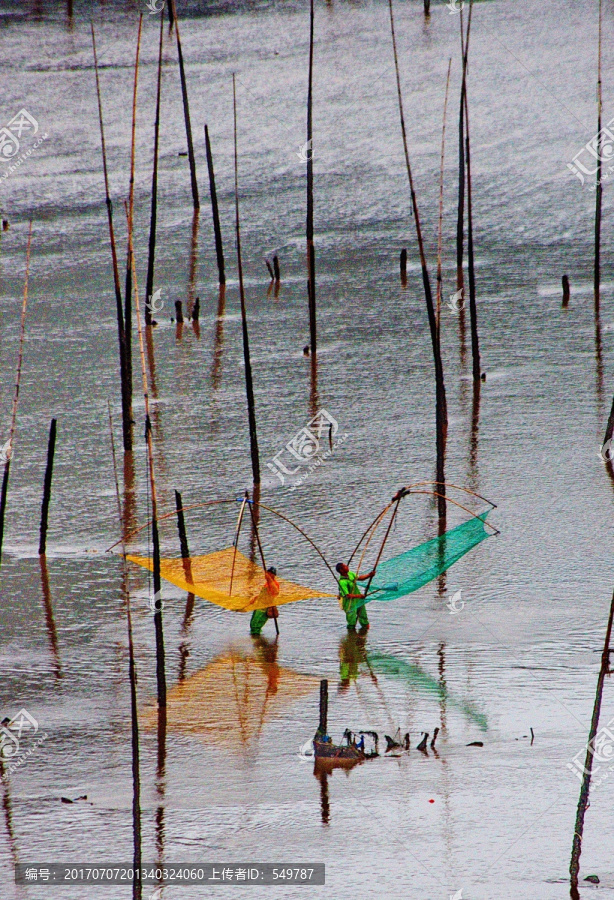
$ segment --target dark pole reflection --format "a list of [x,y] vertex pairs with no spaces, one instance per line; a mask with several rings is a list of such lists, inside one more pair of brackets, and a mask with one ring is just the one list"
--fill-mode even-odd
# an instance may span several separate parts
[[211,373],[212,386],[215,391],[219,386],[221,375],[221,369],[223,350],[225,303],[225,286],[223,283],[219,288],[218,308],[217,313],[214,342],[212,368]]
[[54,661],[54,672],[57,679],[61,678],[62,674],[58,645],[57,632],[54,619],[46,557],[43,553],[39,557],[41,573],[42,592],[46,623],[50,646]]

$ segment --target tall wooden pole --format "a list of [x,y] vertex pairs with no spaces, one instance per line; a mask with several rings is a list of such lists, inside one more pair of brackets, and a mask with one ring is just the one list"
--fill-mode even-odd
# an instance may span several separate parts
[[[466,64],[465,62],[464,112],[466,132],[465,137],[467,188],[468,244],[468,261],[470,304],[470,318],[472,357],[472,371],[474,382],[479,381],[481,376],[481,369],[477,317],[475,270],[473,232],[472,203],[471,160],[470,149],[470,136],[468,106],[468,96],[466,80]],[[468,56],[471,19],[473,0],[470,0],[470,4],[465,51],[465,61]]]
[[200,208],[199,194],[196,173],[195,160],[190,117],[187,87],[182,49],[175,0],[170,0],[175,27],[183,104],[188,154],[190,168],[191,184],[194,209]]
[[447,407],[439,337],[422,235],[418,208],[409,156],[406,130],[404,117],[401,86],[394,23],[392,0],[389,0],[390,19],[401,127],[406,165],[410,189],[412,206],[420,255],[423,283],[434,357],[436,385],[436,444],[437,448],[436,479],[440,486],[438,493],[438,509],[440,517],[445,515],[445,498],[444,494],[445,476],[444,470],[445,462],[445,447],[447,431]]
[[154,152],[152,178],[150,223],[148,257],[145,298],[146,302],[145,309],[145,325],[151,325],[152,321],[151,298],[153,294],[157,220],[157,192],[160,116],[163,43],[164,17],[161,15],[160,24],[159,47],[157,78],[156,111],[154,127]]
[[48,441],[47,460],[45,475],[40,527],[39,555],[45,555],[46,551],[46,539],[48,523],[48,515],[51,492],[57,425],[57,421],[54,417],[51,422]]
[[[125,354],[126,388],[130,417],[132,421],[132,394],[133,390],[132,367],[132,273],[131,269],[132,261],[130,250],[127,254],[124,307]],[[133,221],[134,205],[135,153],[136,139],[136,121],[139,61],[143,16],[141,12],[139,19],[135,65],[133,93],[131,143],[131,153],[128,212],[131,223]]]
[[256,424],[255,405],[252,374],[244,288],[241,248],[238,183],[237,121],[236,90],[236,80],[233,72],[233,103],[234,125],[234,157],[235,179],[235,211],[239,285],[241,309],[243,345],[250,440],[250,447],[254,487],[260,484],[260,468]]
[[603,103],[602,86],[602,0],[599,0],[598,52],[598,79],[597,92],[598,114],[597,132],[599,138],[596,179],[595,237],[594,284],[594,298],[595,314],[599,316],[600,304],[600,255],[602,208],[602,161],[601,157],[602,141],[602,107]]
[[310,327],[310,347],[312,356],[317,351],[316,298],[315,267],[313,189],[313,130],[312,126],[313,74],[314,22],[314,0],[310,0],[310,35],[308,97],[307,104],[307,142],[306,146],[307,184],[307,204],[306,229],[308,280],[309,319]]
[[445,93],[443,117],[440,165],[439,204],[438,243],[437,268],[437,287],[436,320],[438,333],[440,333],[440,318],[442,299],[442,265],[443,231],[444,190],[445,135],[446,129],[446,122],[450,77],[452,60],[450,58],[448,67]]
[[18,356],[9,437],[8,441],[4,446],[5,459],[2,485],[0,491],[0,565],[1,563],[4,527],[12,453],[16,424],[16,420],[22,368],[26,313],[27,308],[32,226],[32,220],[30,220],[29,227],[26,258],[26,268],[20,325],[20,335]]
[[[456,287],[457,291],[463,290],[464,286],[463,261],[464,249],[464,211],[465,189],[465,171],[464,106],[466,83],[467,57],[464,39],[463,15],[461,6],[460,19],[462,62],[462,75],[459,117],[459,175],[458,198],[457,229],[457,243],[456,254],[457,270]],[[470,22],[467,30],[469,37]]]
[[219,214],[213,160],[208,128],[207,124],[204,125],[206,151],[213,221],[218,272],[218,276],[220,285],[224,285],[226,281],[225,276],[225,269],[223,247]]
[[597,683],[596,692],[588,741],[584,771],[576,817],[570,867],[571,885],[571,895],[574,900],[579,900],[578,881],[585,814],[589,804],[589,796],[592,771],[594,748],[594,740],[598,730],[604,683],[606,675],[611,674],[610,663],[610,656],[612,651],[610,647],[614,617],[614,594],[611,602],[605,640],[601,660],[601,665]]
[[91,30],[96,82],[103,168],[105,194],[112,260],[113,274],[115,291],[118,334],[122,407],[122,422],[123,446],[125,451],[130,451],[132,447],[132,418],[127,388],[126,354],[124,321],[117,254],[113,222],[113,208],[110,196],[101,97],[94,27],[92,23]]

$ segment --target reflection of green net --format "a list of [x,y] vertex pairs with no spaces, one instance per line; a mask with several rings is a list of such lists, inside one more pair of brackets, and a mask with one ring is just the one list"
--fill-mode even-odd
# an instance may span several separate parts
[[363,601],[357,601],[357,606],[375,600],[392,600],[402,597],[419,589],[445,571],[470,550],[490,535],[483,525],[489,510],[438,537],[416,547],[378,565],[376,574],[371,584],[368,597]]
[[367,660],[369,667],[373,672],[392,678],[397,678],[404,681],[414,688],[433,695],[439,700],[444,700],[458,708],[483,731],[488,731],[487,716],[470,703],[456,698],[449,693],[445,685],[435,679],[419,667],[409,663],[402,659],[388,654],[372,651],[367,654]]

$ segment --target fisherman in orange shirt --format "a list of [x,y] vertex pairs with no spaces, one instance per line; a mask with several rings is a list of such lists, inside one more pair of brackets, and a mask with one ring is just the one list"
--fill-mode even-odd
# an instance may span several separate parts
[[[277,572],[275,567],[271,566],[265,571],[265,584],[259,594],[255,597],[253,602],[276,598],[279,594],[281,589],[280,584],[276,576]],[[256,609],[253,613],[250,622],[250,632],[252,636],[258,636],[269,618],[277,619],[279,614],[276,606],[272,605],[265,609]]]

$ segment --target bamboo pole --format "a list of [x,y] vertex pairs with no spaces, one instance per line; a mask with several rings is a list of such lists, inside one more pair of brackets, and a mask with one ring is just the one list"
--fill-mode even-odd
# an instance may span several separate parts
[[602,210],[602,186],[601,182],[602,164],[601,154],[602,142],[602,108],[603,104],[602,85],[602,0],[599,0],[598,52],[598,77],[597,92],[598,114],[597,132],[598,136],[598,152],[597,161],[596,184],[595,231],[594,287],[594,300],[595,314],[599,316],[600,300],[600,254]]
[[574,900],[579,899],[578,883],[585,814],[589,804],[589,797],[592,772],[593,756],[595,749],[593,743],[598,730],[605,676],[611,674],[610,665],[610,656],[612,652],[610,646],[614,616],[614,593],[611,602],[604,646],[598,679],[589,735],[585,764],[576,817],[570,866],[571,886],[571,895]]
[[[132,225],[126,207],[126,213],[128,220],[129,244],[129,252],[132,258],[133,285],[138,332],[146,422],[145,423],[145,434],[148,458],[148,472],[150,484],[152,511],[151,525],[152,529],[154,595],[158,600],[161,590],[160,555],[157,497],[154,466],[152,428],[150,413],[148,384],[145,360],[145,353],[136,272],[134,264],[134,253],[132,235]],[[156,644],[156,672],[158,709],[166,709],[166,685],[164,639],[162,617],[162,604],[156,601],[154,609],[154,621]]]
[[127,385],[125,332],[116,244],[113,223],[113,211],[112,202],[110,197],[106,151],[99,76],[94,28],[92,23],[91,30],[95,71],[102,156],[105,194],[112,260],[116,305],[119,351],[122,410],[122,423],[123,443],[124,451],[132,450],[132,417],[128,400]]
[[[132,375],[132,273],[131,269],[132,259],[129,249],[127,253],[124,306],[125,360],[127,403],[129,407],[130,420],[133,418],[132,407],[133,380]],[[136,122],[139,62],[143,16],[141,12],[139,19],[139,23],[135,63],[132,112],[130,173],[128,211],[130,222],[132,226],[134,211],[135,148],[136,142]]]
[[51,422],[48,441],[47,462],[45,475],[40,527],[39,555],[46,555],[46,539],[48,523],[48,515],[50,499],[53,470],[56,438],[57,421],[54,417]]
[[[135,870],[140,871],[141,863],[141,818],[140,785],[139,735],[138,716],[138,702],[136,689],[137,675],[134,649],[128,574],[124,533],[113,428],[110,404],[109,402],[109,422],[114,473],[116,497],[121,537],[122,555],[122,593],[126,607],[129,661],[130,707],[131,711],[131,734],[133,797],[132,811],[133,815],[133,862]],[[132,900],[142,900],[142,884],[139,876],[133,882]]]
[[4,448],[5,458],[2,485],[0,492],[0,563],[1,565],[4,527],[13,444],[16,425],[16,420],[22,368],[26,313],[27,309],[29,275],[32,229],[32,221],[30,219],[26,255],[26,268],[20,325],[20,331],[19,348],[10,425],[9,438]]
[[213,160],[208,128],[207,124],[204,125],[206,151],[213,221],[215,240],[218,275],[220,285],[225,285],[225,269],[223,247],[219,215]]
[[189,163],[190,167],[191,185],[194,209],[198,209],[200,205],[195,163],[187,88],[183,56],[175,0],[170,0],[175,27],[182,95]]
[[235,180],[235,211],[239,285],[241,308],[243,345],[250,440],[250,447],[254,487],[260,484],[260,468],[256,424],[255,405],[249,344],[249,340],[244,288],[241,248],[239,206],[238,183],[237,123],[236,88],[236,78],[233,72],[233,104],[234,126],[234,158]]
[[[469,117],[468,110],[468,96],[466,80],[466,64],[465,66],[465,78],[464,101],[466,165],[467,187],[468,248],[469,291],[470,295],[470,320],[472,355],[472,371],[474,382],[479,381],[481,376],[481,369],[477,320],[474,249],[473,235],[471,166]],[[469,14],[465,47],[465,57],[468,58],[471,19],[473,0],[470,0]]]
[[462,74],[459,119],[459,176],[458,199],[457,228],[457,246],[456,251],[457,271],[456,286],[457,292],[464,289],[463,261],[464,249],[464,210],[465,188],[465,150],[464,127],[464,98],[466,86],[467,56],[465,48],[463,18],[462,6],[460,16],[461,45],[462,57]]
[[[437,482],[445,484],[444,464],[445,460],[445,446],[447,430],[447,407],[439,337],[426,259],[418,209],[409,154],[403,107],[401,86],[394,23],[392,0],[389,0],[389,9],[399,108],[403,145],[420,256],[424,289],[434,357],[436,385],[436,404]],[[445,515],[445,496],[439,496],[438,501],[439,516]]]
[[157,78],[156,109],[154,128],[154,146],[152,178],[150,223],[147,272],[145,296],[146,300],[145,311],[145,325],[152,325],[152,311],[150,307],[153,290],[155,259],[157,220],[157,192],[160,116],[163,49],[164,18],[162,14],[160,21],[159,48]]
[[316,353],[317,347],[316,300],[315,265],[314,228],[313,217],[314,213],[313,202],[313,133],[312,116],[313,94],[313,60],[314,38],[314,0],[310,0],[310,36],[308,90],[307,111],[307,151],[306,155],[307,177],[307,201],[306,232],[308,279],[309,320],[310,328],[310,347],[312,356]]
[[440,332],[440,317],[442,298],[442,262],[443,228],[444,192],[444,174],[446,120],[451,69],[452,61],[450,57],[448,68],[445,93],[443,117],[440,168],[439,201],[438,251],[437,260],[437,287],[436,318],[438,333]]

